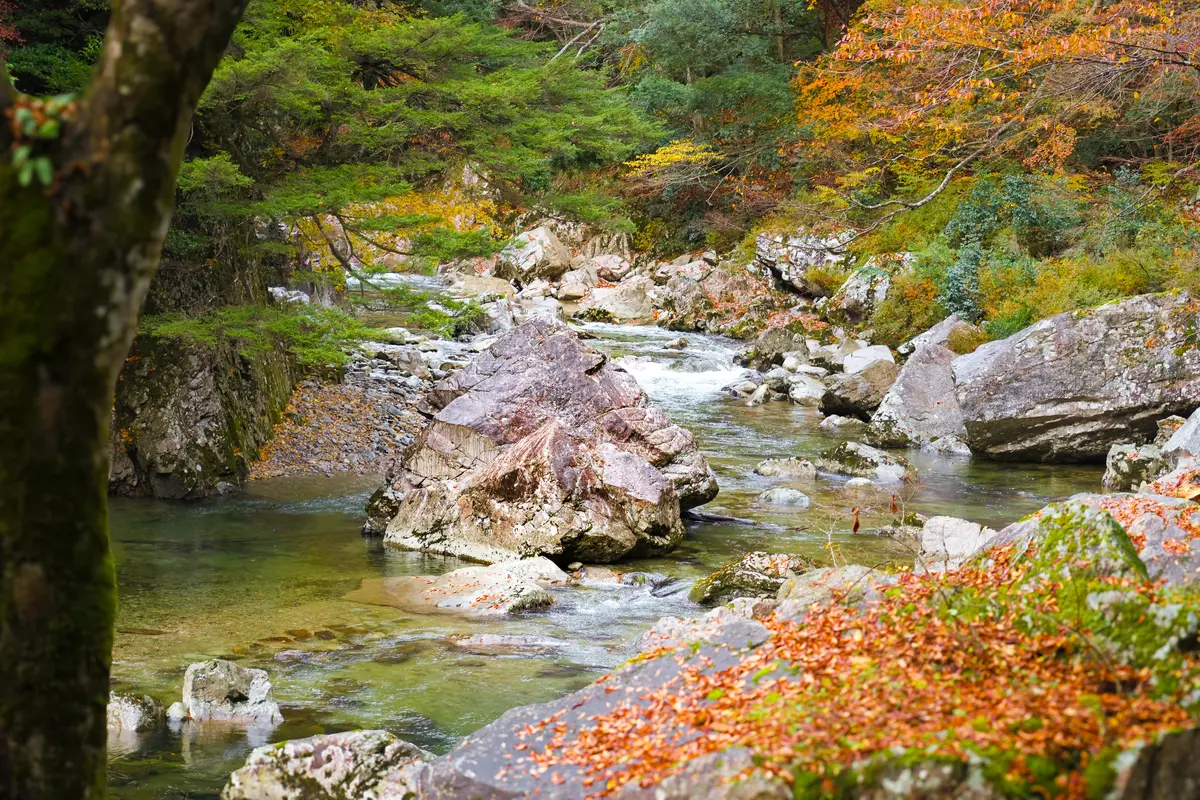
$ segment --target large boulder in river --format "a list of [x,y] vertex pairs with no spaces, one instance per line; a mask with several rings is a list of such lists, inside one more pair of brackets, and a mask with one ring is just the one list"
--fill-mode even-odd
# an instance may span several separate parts
[[953,352],[942,346],[932,344],[919,347],[907,361],[895,382],[885,396],[871,420],[869,437],[877,445],[898,447],[911,445],[925,446],[950,437],[958,441],[966,439],[966,430],[956,392],[951,364],[955,357]]
[[221,795],[221,800],[359,800],[403,800],[414,795],[416,772],[424,762],[433,759],[433,755],[386,732],[369,730],[322,735],[256,748],[249,756],[244,766],[232,773]]
[[284,720],[273,696],[272,686],[267,673],[260,669],[248,669],[230,661],[218,659],[190,664],[185,673],[182,701],[173,704],[167,713],[168,719],[175,721],[189,720],[201,722],[213,720],[249,724],[280,724]]
[[1102,461],[1112,444],[1153,440],[1158,419],[1176,413],[1190,413],[1200,405],[1200,350],[1192,343],[1197,313],[1187,293],[1142,296],[1082,313],[1066,313],[1040,322],[1006,340],[985,344],[973,353],[954,360],[952,367],[971,451],[998,459],[1051,461]]
[[540,554],[567,561],[611,561],[628,555],[660,553],[676,545],[683,533],[678,512],[710,501],[717,493],[716,480],[690,433],[672,423],[662,411],[651,406],[634,378],[563,326],[537,320],[522,325],[499,340],[466,368],[435,385],[428,400],[438,410],[431,423],[404,456],[399,475],[372,500],[372,529],[378,532],[380,518],[387,516],[386,539],[398,546],[491,562]]
[[915,468],[905,459],[892,455],[882,450],[857,442],[845,442],[828,451],[815,461],[817,468],[833,473],[866,478],[883,483],[898,483],[914,478],[917,473]]

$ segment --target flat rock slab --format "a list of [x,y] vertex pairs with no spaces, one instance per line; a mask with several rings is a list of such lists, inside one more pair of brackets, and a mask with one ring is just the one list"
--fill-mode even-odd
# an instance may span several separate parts
[[571,579],[546,558],[536,558],[487,566],[467,567],[436,577],[417,576],[364,579],[360,587],[344,596],[348,601],[392,607],[411,612],[426,613],[444,612],[478,616],[496,616],[548,607],[555,601],[545,587],[567,584]]

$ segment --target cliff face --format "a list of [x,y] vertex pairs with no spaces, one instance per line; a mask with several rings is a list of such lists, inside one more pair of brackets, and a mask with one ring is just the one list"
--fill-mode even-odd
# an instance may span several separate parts
[[[250,464],[270,439],[301,373],[283,346],[256,353],[250,359],[238,352],[237,343],[222,338],[212,342],[138,335],[121,373],[114,402],[111,430],[112,451],[109,487],[110,494],[179,499],[199,499],[234,489],[248,476]],[[276,268],[254,260],[235,257],[185,264],[167,257],[155,279],[146,306],[146,314],[178,313],[196,316],[226,305],[268,304],[271,300],[266,286],[285,282]]]
[[111,494],[179,499],[198,499],[234,489],[247,478],[250,464],[270,438],[299,376],[286,351],[276,349],[247,360],[229,340],[211,344],[139,336],[120,375],[112,423],[112,459],[109,488]]

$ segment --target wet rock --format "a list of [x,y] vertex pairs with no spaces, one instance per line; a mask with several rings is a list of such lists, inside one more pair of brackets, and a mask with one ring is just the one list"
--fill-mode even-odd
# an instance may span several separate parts
[[683,350],[689,347],[689,340],[685,337],[679,337],[668,342],[663,346],[667,349],[676,350]]
[[956,392],[951,364],[956,355],[944,347],[932,344],[919,347],[906,363],[871,419],[869,437],[876,445],[896,447],[912,445],[923,446],[949,436],[961,441],[967,434]]
[[1197,315],[1187,293],[1142,296],[1083,313],[1068,313],[1044,320],[1004,341],[991,342],[951,363],[971,450],[997,459],[1056,461],[1101,461],[1113,444],[1151,440],[1156,432],[1156,421],[1165,415],[1195,410],[1200,391],[1200,350],[1189,344]]
[[802,294],[818,298],[826,293],[824,288],[809,277],[809,271],[816,269],[826,270],[843,268],[847,259],[838,237],[822,237],[805,233],[794,235],[759,235],[756,240],[756,262],[764,272],[771,275],[783,285]]
[[844,487],[847,491],[866,494],[874,494],[884,491],[882,486],[868,478],[858,477],[854,477],[847,480]]
[[816,478],[816,468],[809,460],[796,458],[786,459],[769,459],[759,463],[754,470],[756,474],[768,477],[782,477],[802,481],[810,481]]
[[962,519],[944,516],[930,518],[922,528],[918,569],[923,571],[940,572],[956,569],[969,557],[986,546],[997,535],[996,531]]
[[360,587],[345,596],[347,601],[392,607],[413,612],[444,612],[478,616],[502,616],[550,607],[555,602],[547,587],[567,585],[571,578],[546,558],[532,558],[486,566],[466,567],[435,577],[413,576],[364,579]]
[[107,727],[112,732],[143,732],[157,729],[165,723],[165,713],[162,704],[157,700],[147,695],[135,695],[111,692],[107,708]]
[[212,720],[279,725],[284,719],[274,698],[268,674],[262,669],[249,669],[227,660],[212,660],[192,664],[186,669],[182,701],[173,704],[167,713],[168,719],[179,721],[186,719],[200,722]]
[[866,342],[847,338],[834,343],[822,345],[810,339],[807,344],[810,359],[813,364],[833,370],[841,370],[845,363],[847,357],[851,354],[868,347]]
[[501,254],[495,270],[496,276],[523,284],[527,284],[537,279],[554,280],[558,279],[571,268],[571,253],[548,226],[520,233]]
[[815,462],[818,468],[839,474],[868,478],[884,483],[897,483],[915,477],[916,469],[904,459],[889,454],[876,448],[856,442],[845,442],[827,452]]
[[746,405],[749,407],[755,407],[763,405],[769,401],[772,393],[770,387],[764,384],[758,386],[747,401]]
[[1143,484],[1153,482],[1166,472],[1166,463],[1161,450],[1153,445],[1113,445],[1106,458],[1106,469],[1102,483],[1107,490],[1120,492],[1139,490]]
[[788,507],[801,510],[808,509],[811,505],[811,499],[803,493],[794,489],[781,487],[765,491],[758,496],[758,502],[762,504]]
[[806,346],[805,334],[793,330],[785,326],[771,326],[762,332],[751,346],[739,353],[736,359],[738,363],[760,371],[765,371],[783,364],[787,355],[805,352]]
[[763,552],[754,552],[728,563],[707,577],[697,581],[689,595],[692,601],[704,605],[712,605],[736,598],[775,598],[786,580],[813,569],[815,565],[812,560],[800,555],[780,554],[770,554]]
[[814,408],[819,407],[826,392],[826,386],[815,377],[807,374],[797,374],[789,381],[788,394],[789,399],[797,405]]
[[568,560],[611,561],[628,555],[666,552],[684,535],[678,509],[700,505],[716,496],[716,481],[690,433],[671,423],[664,413],[652,407],[634,379],[565,328],[539,322],[522,325],[430,391],[430,403],[440,410],[415,444],[406,451],[401,472],[392,485],[394,514],[387,527],[386,540],[401,547],[462,556],[486,562],[544,554]]
[[857,415],[867,418],[878,408],[896,380],[899,370],[895,364],[889,361],[875,360],[857,373],[837,375],[831,379],[822,398],[820,408],[825,414],[846,414]]
[[895,365],[895,360],[889,348],[881,345],[872,345],[854,351],[846,355],[843,362],[843,369],[847,376],[862,372],[876,362],[885,362]]
[[221,800],[361,800],[403,800],[412,796],[416,788],[416,772],[420,765],[432,759],[433,755],[384,731],[356,731],[316,736],[257,748],[248,757],[245,765],[232,774],[221,795]]

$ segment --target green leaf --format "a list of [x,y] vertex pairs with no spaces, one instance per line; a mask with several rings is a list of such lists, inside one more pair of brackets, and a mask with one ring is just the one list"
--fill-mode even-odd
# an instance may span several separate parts
[[21,145],[13,152],[12,163],[14,167],[21,167],[28,159],[32,151],[32,146],[28,145]]
[[53,165],[50,158],[44,156],[33,160],[33,165],[37,175],[42,185],[49,186],[53,183],[54,177],[54,172]]
[[32,161],[26,161],[20,168],[18,172],[18,182],[21,187],[27,187],[31,184],[34,173],[34,166]]

